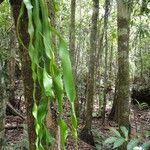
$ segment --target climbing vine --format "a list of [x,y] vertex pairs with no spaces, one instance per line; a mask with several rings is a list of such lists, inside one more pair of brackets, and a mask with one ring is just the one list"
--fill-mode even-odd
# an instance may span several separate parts
[[[25,48],[25,46],[19,35],[19,25],[20,19],[24,12],[26,7],[28,15],[28,23],[29,43],[28,47],[27,47],[31,61],[32,65],[32,76],[34,83],[33,96],[34,102],[33,111],[33,115],[35,119],[35,128],[37,137],[36,140],[36,150],[44,150],[43,141],[48,145],[52,144],[52,137],[49,132],[44,123],[45,117],[47,113],[48,109],[48,104],[49,100],[53,99],[57,99],[58,109],[58,125],[60,133],[60,138],[61,144],[60,142],[61,149],[65,149],[65,142],[67,137],[68,129],[67,125],[63,118],[63,97],[65,92],[67,96],[70,103],[71,109],[71,115],[72,133],[75,139],[76,144],[77,142],[77,131],[76,133],[77,121],[74,106],[74,102],[76,94],[75,89],[72,73],[72,70],[68,51],[67,46],[65,42],[59,33],[51,25],[50,20],[48,17],[48,10],[47,3],[43,0],[23,0],[22,6],[20,12],[17,25],[18,31],[18,36],[21,43]],[[57,64],[55,60],[55,55],[54,51],[55,51],[52,41],[52,34],[56,35],[58,39],[58,51],[60,59],[61,65],[61,69]],[[41,99],[39,104],[37,104],[36,95],[36,87],[38,83],[41,89]]]

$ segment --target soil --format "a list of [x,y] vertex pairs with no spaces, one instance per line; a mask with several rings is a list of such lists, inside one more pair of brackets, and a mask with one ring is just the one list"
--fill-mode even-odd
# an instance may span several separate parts
[[[6,132],[6,142],[9,148],[6,149],[10,150],[16,145],[22,145],[22,141],[24,137],[24,125],[22,125],[26,122],[24,121],[19,117],[17,116],[7,116],[6,119],[6,126],[5,124]],[[132,108],[131,115],[132,113],[131,122],[132,129],[131,132],[131,136],[135,136],[137,133],[137,132],[145,130],[150,130],[150,109],[142,110],[138,110],[140,109],[136,106],[132,106]],[[92,124],[94,139],[95,137],[95,143],[101,145],[101,148],[104,150],[110,150],[110,147],[104,147],[103,143],[105,139],[109,136],[109,128],[112,127],[116,127],[117,129],[117,124],[116,124],[112,121],[110,121],[106,120],[105,125],[102,125],[102,120],[99,118],[94,117],[93,120],[93,126]],[[96,150],[96,148],[95,147],[90,145],[79,139],[79,150]],[[75,149],[74,142],[71,136],[72,135],[69,135],[67,141],[66,149],[69,150],[73,150]],[[79,132],[83,127],[83,120],[80,120],[79,123]],[[68,115],[66,119],[68,121],[70,120]],[[20,148],[14,148],[14,150],[17,149],[22,149]],[[98,136],[98,140],[97,138]]]
[[[5,139],[6,145],[4,149],[5,150],[28,150],[27,146],[28,144],[27,135],[26,124],[25,120],[24,120],[18,116],[11,115],[7,115],[6,119],[5,130]],[[79,147],[79,150],[111,150],[112,148],[108,146],[104,145],[104,140],[110,136],[109,127],[113,127],[117,128],[117,124],[115,122],[107,120],[107,117],[105,122],[102,126],[102,120],[99,116],[95,116],[93,117],[92,126],[92,131],[94,138],[96,147],[90,145],[79,139],[78,143]],[[140,110],[138,106],[136,105],[132,105],[131,110],[131,137],[134,137],[137,133],[141,131],[148,130],[150,131],[150,109],[146,108],[147,109]],[[24,97],[20,95],[22,95],[22,91],[19,90],[16,95],[17,95],[16,98],[20,97],[21,99],[19,111],[24,117],[25,115],[25,104]],[[71,133],[69,130],[69,135],[67,139],[66,145],[66,149],[69,150],[75,150],[75,147],[74,142],[71,135]],[[70,106],[69,108],[68,102],[65,102],[64,109],[65,107],[65,111],[64,113],[66,122],[68,123],[69,128],[71,128],[70,121],[70,116],[69,112]],[[80,132],[84,127],[84,118],[80,118],[78,122],[78,131],[80,134]],[[96,115],[97,107],[98,107],[96,103],[95,102],[94,110]],[[110,108],[107,109],[107,114],[111,113],[110,112]],[[19,89],[23,87],[21,85],[21,87]],[[143,141],[146,139],[142,139]]]

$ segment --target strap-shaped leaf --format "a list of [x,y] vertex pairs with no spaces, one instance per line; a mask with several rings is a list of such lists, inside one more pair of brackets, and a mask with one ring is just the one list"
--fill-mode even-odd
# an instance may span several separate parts
[[116,136],[121,137],[121,134],[114,128],[110,128],[110,131]]
[[146,137],[150,137],[150,130],[145,130],[144,133],[145,138]]
[[77,147],[77,130],[76,132],[77,124],[77,119],[75,114],[74,103],[76,95],[75,87],[74,82],[73,75],[72,71],[71,64],[68,51],[66,45],[67,44],[63,41],[64,40],[60,38],[59,53],[61,61],[62,69],[63,67],[63,75],[65,90],[68,98],[70,102],[71,108],[71,116],[72,130],[76,145]]
[[150,140],[145,142],[144,142],[142,146],[141,146],[144,150],[148,150],[150,147]]
[[68,128],[64,120],[63,119],[59,119],[60,135],[61,137],[61,150],[65,150],[65,142],[68,135]]
[[118,138],[114,143],[113,149],[114,148],[116,148],[121,146],[125,141],[126,140],[122,137]]
[[138,139],[131,139],[127,146],[127,150],[132,150],[136,145],[137,147],[137,143],[138,144],[140,140]]
[[110,144],[114,143],[117,139],[117,137],[110,137],[105,140],[105,144]]
[[67,96],[68,97],[70,102],[74,102],[76,95],[74,81],[72,71],[71,64],[69,56],[69,53],[67,49],[66,44],[62,39],[60,39],[59,48],[59,55],[61,60],[61,64],[63,69],[63,73],[64,83],[65,89]]
[[120,127],[120,128],[122,132],[123,133],[125,138],[128,139],[128,133],[129,133],[127,128],[123,126]]
[[46,69],[44,67],[43,74],[43,84],[45,91],[45,95],[49,97],[50,96],[52,95],[52,80],[51,76],[47,73]]
[[53,77],[52,75],[53,79],[54,91],[56,98],[58,102],[58,108],[59,114],[61,114],[63,109],[63,105],[62,107],[63,101],[63,82],[62,81],[60,72],[56,66],[57,65],[53,65],[53,69],[52,67],[53,73]]

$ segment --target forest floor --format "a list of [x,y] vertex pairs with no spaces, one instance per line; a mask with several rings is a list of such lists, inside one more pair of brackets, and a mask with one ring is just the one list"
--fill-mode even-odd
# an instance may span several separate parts
[[[26,147],[28,142],[27,139],[27,135],[26,130],[23,129],[27,127],[25,127],[24,122],[19,116],[9,116],[9,114],[6,118],[6,126],[5,124],[6,132],[6,142],[8,146],[7,146],[6,150],[20,150],[24,149],[25,150],[25,146]],[[104,142],[107,137],[109,137],[109,128],[112,127],[116,127],[117,129],[117,125],[112,121],[105,120],[105,125],[102,125],[102,119],[94,117],[93,120],[92,124],[93,132],[94,137],[97,148],[94,147],[89,145],[81,140],[79,140],[79,150],[109,150],[112,148],[104,146]],[[131,135],[134,136],[138,133],[137,132],[145,130],[150,130],[150,109],[142,110],[138,110],[140,109],[136,106],[133,106],[132,111],[133,114],[134,112],[134,117],[131,118],[131,127],[132,125]],[[71,137],[71,135],[69,135],[69,137],[67,141],[67,145],[66,146],[67,150],[74,150],[74,142]],[[83,125],[83,120],[80,120],[79,123],[79,132]],[[66,118],[66,120],[70,120],[68,114],[68,118]]]
[[[28,150],[27,146],[28,144],[27,132],[27,128],[25,122],[21,117],[12,115],[7,115],[6,120],[5,128],[6,136],[5,140],[6,144],[4,150]],[[116,124],[112,121],[107,120],[107,117],[105,122],[106,123],[102,125],[102,119],[99,117],[95,116],[93,117],[92,126],[92,130],[94,137],[96,147],[91,146],[79,139],[79,150],[109,150],[113,149],[109,146],[104,145],[104,142],[110,135],[109,127],[113,127],[117,128],[117,124]],[[134,104],[131,108],[131,127],[132,127],[131,131],[131,135],[132,137],[136,136],[137,133],[146,130],[150,130],[150,109],[147,109],[141,110],[135,105]],[[71,133],[69,132],[70,133],[67,139],[66,149],[69,150],[75,150],[74,143],[74,142],[71,136]],[[66,101],[65,108],[65,119],[67,123],[70,122],[69,107],[68,103]],[[20,109],[18,110],[22,113],[21,114],[25,116],[25,104],[23,96],[21,98]],[[84,117],[78,120],[78,132],[80,132],[84,125]],[[108,109],[106,114],[109,114],[110,109]],[[23,94],[17,94],[19,98]],[[22,93],[22,91],[19,91],[19,93]],[[94,107],[98,107],[96,105],[96,103]],[[144,138],[140,140],[145,140]],[[22,88],[21,86],[20,89]],[[69,127],[70,129],[70,124]]]

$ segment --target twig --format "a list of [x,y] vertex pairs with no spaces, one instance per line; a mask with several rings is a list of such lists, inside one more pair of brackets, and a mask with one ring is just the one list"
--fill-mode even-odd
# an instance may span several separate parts
[[20,115],[20,111],[19,113],[8,101],[7,104],[7,105],[10,110],[11,108],[11,112],[12,111],[14,115],[16,115],[20,117],[24,120],[26,119],[21,113]]

